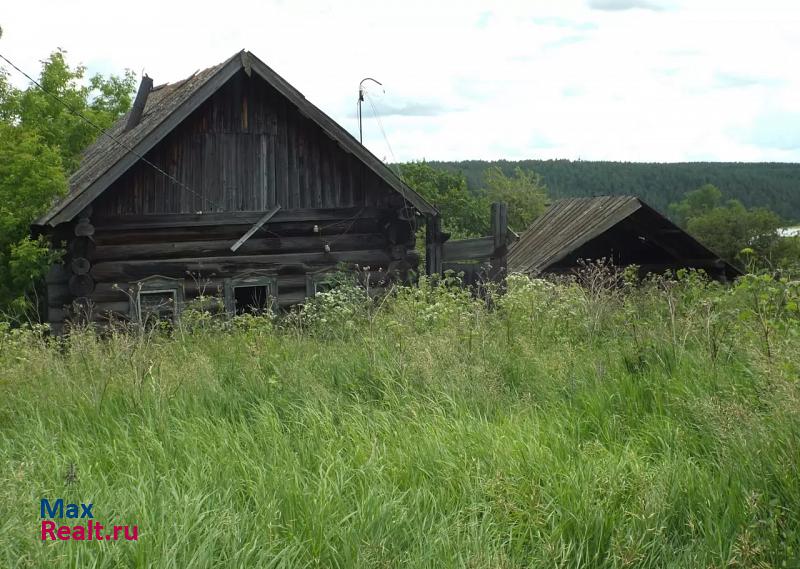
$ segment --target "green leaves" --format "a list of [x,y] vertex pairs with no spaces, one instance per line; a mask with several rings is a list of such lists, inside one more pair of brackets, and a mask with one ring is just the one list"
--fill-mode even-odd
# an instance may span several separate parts
[[44,61],[38,81],[42,87],[33,85],[23,90],[13,87],[4,73],[0,71],[0,309],[30,307],[24,297],[38,282],[53,255],[44,240],[29,240],[29,225],[46,211],[55,200],[66,193],[68,175],[78,167],[82,153],[98,136],[98,130],[77,114],[82,115],[101,129],[109,128],[117,118],[129,108],[134,84],[133,74],[129,70],[122,77],[96,75],[87,80],[84,66],[69,67],[63,51],[57,50]]
[[36,132],[48,146],[59,150],[66,171],[71,172],[78,168],[82,151],[97,138],[99,131],[78,115],[82,115],[101,129],[108,129],[117,118],[129,108],[134,84],[134,76],[129,70],[121,77],[111,76],[107,79],[97,74],[87,81],[85,77],[86,68],[80,65],[71,68],[66,61],[64,51],[56,50],[44,61],[39,80],[41,87],[32,86],[25,90],[10,93],[18,127]]
[[682,201],[670,205],[670,212],[677,222],[703,243],[726,260],[743,264],[750,270],[800,264],[800,245],[794,245],[790,238],[782,238],[777,231],[782,224],[780,217],[771,210],[764,208],[747,208],[737,200],[722,201],[722,191],[710,184],[705,184],[696,190],[687,193]]
[[517,168],[512,176],[506,176],[501,169],[495,166],[488,168],[484,173],[484,189],[470,190],[463,175],[438,169],[425,162],[414,162],[400,165],[401,176],[405,182],[431,202],[442,212],[444,228],[455,239],[487,235],[490,225],[489,214],[491,202],[506,202],[509,209],[509,226],[518,231],[524,231],[532,221],[544,211],[547,196],[546,189],[540,176],[534,172]]
[[442,214],[444,229],[452,234],[453,239],[485,235],[489,229],[489,202],[482,196],[470,192],[462,175],[435,169],[425,162],[414,162],[400,165],[401,177],[408,185],[436,206]]
[[546,206],[547,190],[542,179],[536,172],[523,170],[517,166],[512,176],[506,176],[499,167],[494,166],[487,169],[484,175],[485,191],[489,202],[504,202],[508,204],[508,223],[511,228],[520,232],[526,230],[533,220],[543,213]]
[[40,240],[33,241],[28,238],[28,225],[46,210],[53,200],[66,192],[67,183],[58,152],[44,143],[36,133],[0,123],[0,306],[23,305],[22,296],[44,272],[47,255],[47,244]]

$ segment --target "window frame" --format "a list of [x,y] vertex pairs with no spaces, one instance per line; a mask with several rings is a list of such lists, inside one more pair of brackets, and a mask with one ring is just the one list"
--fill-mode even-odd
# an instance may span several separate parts
[[335,286],[336,284],[335,280],[337,273],[326,271],[327,272],[311,273],[306,274],[306,299],[312,299],[320,292],[316,288],[321,284],[329,283]]
[[240,274],[224,279],[223,283],[224,293],[224,299],[223,299],[225,310],[230,316],[236,316],[236,305],[235,288],[256,287],[263,286],[267,288],[267,294],[270,301],[269,311],[275,312],[278,304],[278,285],[276,275],[268,273],[262,273],[255,271]]
[[183,311],[185,295],[184,292],[184,280],[156,275],[129,284],[136,294],[130,295],[130,302],[129,315],[132,320],[140,324],[144,324],[142,317],[141,295],[170,293],[173,295],[174,303],[172,311],[172,323],[177,324],[180,320],[181,312]]

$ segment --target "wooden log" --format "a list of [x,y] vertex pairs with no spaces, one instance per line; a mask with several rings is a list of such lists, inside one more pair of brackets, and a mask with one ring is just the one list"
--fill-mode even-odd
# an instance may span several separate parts
[[[235,211],[227,212],[196,214],[170,214],[136,215],[96,219],[94,223],[97,230],[110,231],[124,231],[134,229],[145,229],[231,225],[252,225],[263,216],[263,212],[250,212]],[[357,217],[377,219],[393,212],[388,208],[305,208],[303,209],[283,209],[275,214],[270,223],[300,222],[305,221],[326,222],[346,219],[350,220]]]
[[71,260],[70,266],[72,271],[75,275],[83,275],[88,274],[91,268],[91,264],[86,258],[82,257],[76,257]]
[[95,228],[92,224],[84,220],[80,220],[75,226],[74,230],[74,234],[79,237],[91,237],[95,232]]
[[493,203],[491,207],[492,217],[492,231],[494,246],[494,251],[490,260],[491,264],[490,277],[493,281],[500,281],[505,279],[507,272],[508,230],[508,217],[507,204],[501,202],[499,203]]
[[95,281],[89,274],[83,274],[81,275],[72,275],[69,280],[69,291],[76,297],[87,297],[93,293]]
[[[121,231],[98,231],[95,236],[97,247],[107,245],[176,242],[184,241],[188,242],[214,240],[228,240],[228,245],[240,237],[243,230],[241,225],[223,225],[217,226],[162,228],[149,229],[145,228]],[[343,219],[330,222],[291,222],[276,224],[271,222],[257,233],[256,237],[324,236],[333,239],[343,233],[377,233],[381,232],[378,219],[359,219],[351,220]],[[321,228],[320,232],[313,232],[315,226]]]
[[[102,245],[96,248],[94,258],[96,263],[118,259],[123,260],[152,259],[193,256],[199,258],[207,256],[235,256],[230,250],[230,240],[210,240],[208,241],[166,242],[156,243],[109,245]],[[242,245],[238,252],[240,254],[256,254],[305,251],[316,252],[322,251],[324,243],[329,243],[332,250],[376,249],[387,247],[386,238],[379,234],[347,234],[339,236],[313,236],[252,238]]]
[[496,202],[491,204],[492,235],[495,249],[499,249],[507,245],[508,235],[508,211],[507,204],[500,202]]
[[95,314],[106,314],[112,312],[128,315],[130,311],[130,301],[117,301],[115,302],[96,302],[91,305],[92,313]]
[[293,267],[299,272],[325,266],[336,267],[339,263],[358,264],[375,268],[388,266],[391,259],[388,252],[384,250],[356,250],[356,251],[278,254],[272,255],[247,255],[231,257],[185,258],[157,260],[125,261],[98,263],[93,266],[90,273],[96,281],[131,281],[153,275],[160,275],[177,278],[183,277],[192,272],[204,275],[233,275],[249,269],[268,269],[279,271]]
[[95,240],[91,237],[77,237],[69,241],[68,248],[69,253],[74,257],[82,257],[90,259],[95,249]]
[[428,275],[437,274],[441,274],[442,268],[442,247],[443,243],[441,227],[441,217],[438,215],[427,215],[426,232],[426,272]]
[[106,302],[102,303],[90,303],[83,305],[68,306],[61,308],[48,308],[48,319],[50,322],[83,321],[88,320],[97,322],[108,319],[109,315],[114,314],[123,317],[127,317],[130,312],[130,302]]
[[483,260],[489,258],[495,252],[495,241],[493,237],[483,237],[481,238],[465,239],[445,242],[442,247],[442,255],[443,261]]
[[[184,281],[184,294],[186,299],[196,298],[201,295],[208,296],[221,296],[224,292],[224,278],[217,277],[193,279],[187,277]],[[135,285],[129,292],[130,283],[124,282],[119,283],[101,282],[96,284],[95,289],[91,296],[91,300],[95,302],[117,302],[129,299],[127,294],[135,289]],[[276,275],[279,289],[305,286],[306,277],[304,273],[285,275]]]

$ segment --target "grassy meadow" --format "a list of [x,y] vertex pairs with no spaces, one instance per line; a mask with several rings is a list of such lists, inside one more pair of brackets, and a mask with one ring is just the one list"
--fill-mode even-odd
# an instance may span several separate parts
[[[226,322],[200,312],[187,315],[172,332],[116,332],[101,336],[83,329],[62,340],[49,338],[36,328],[0,327],[0,568],[410,567],[516,568],[521,567],[799,567],[800,563],[800,284],[749,275],[732,287],[709,283],[693,273],[630,287],[602,267],[581,274],[581,285],[510,278],[508,293],[483,302],[446,283],[427,282],[371,301],[356,287],[343,287],[322,295],[302,311],[281,318],[241,317]],[[138,525],[139,541],[42,542],[39,505],[42,497],[92,504],[97,523]]]

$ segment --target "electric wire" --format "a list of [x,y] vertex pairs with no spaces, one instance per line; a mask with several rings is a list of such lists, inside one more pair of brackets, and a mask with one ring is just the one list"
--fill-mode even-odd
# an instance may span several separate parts
[[[397,160],[390,143],[384,127],[371,96],[365,91],[366,98],[369,102],[377,122],[392,159],[392,166],[396,175],[402,180],[402,175],[399,168],[397,165]],[[405,210],[411,209],[410,203],[406,197],[406,196],[401,193],[404,201]],[[413,234],[416,230],[416,227],[410,218],[406,219]]]

